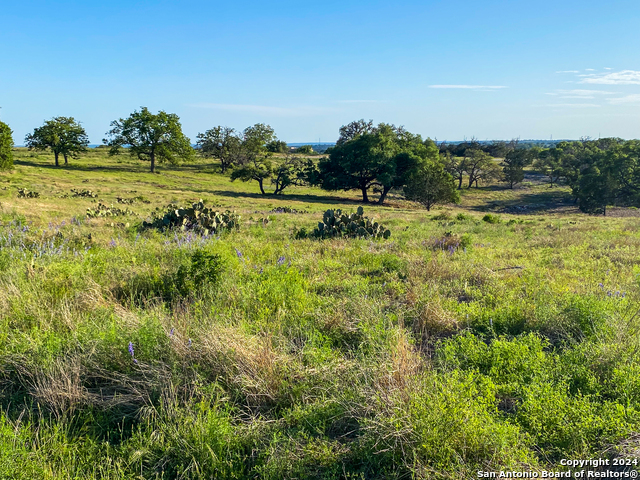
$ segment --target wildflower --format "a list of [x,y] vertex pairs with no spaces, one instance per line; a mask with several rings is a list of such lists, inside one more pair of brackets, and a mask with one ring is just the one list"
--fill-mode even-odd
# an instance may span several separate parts
[[285,260],[285,256],[280,256],[277,261],[277,265],[280,266],[284,264]]
[[136,358],[135,360],[134,353],[134,346],[132,342],[129,342],[128,349],[129,352],[133,360],[133,362],[137,364],[138,362]]
[[243,258],[243,256],[241,252],[236,248],[234,247],[235,250],[238,258],[241,259]]
[[110,239],[112,240],[110,241],[109,245],[111,248],[115,248],[116,247],[116,243],[114,239]]
[[599,283],[598,285],[600,288],[604,288],[604,287],[603,283]]
[[172,337],[173,337],[174,333],[174,328],[171,328],[170,333],[169,331],[169,336]]
[[189,338],[188,343],[188,347],[191,347],[192,345],[192,340],[193,339]]

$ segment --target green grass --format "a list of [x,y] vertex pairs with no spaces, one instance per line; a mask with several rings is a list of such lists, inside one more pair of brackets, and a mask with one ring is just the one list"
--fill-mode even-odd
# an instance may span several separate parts
[[[0,478],[94,479],[305,478],[351,479],[406,478],[444,479],[475,478],[476,470],[559,470],[561,458],[609,458],[634,451],[640,426],[640,374],[638,295],[640,268],[640,218],[583,216],[561,201],[567,191],[537,183],[510,191],[493,186],[464,191],[462,203],[428,213],[394,196],[387,206],[365,205],[365,215],[374,216],[393,231],[390,240],[294,240],[295,228],[314,228],[326,208],[357,209],[357,192],[328,193],[314,188],[293,188],[280,197],[259,196],[256,184],[231,183],[210,161],[177,167],[161,166],[159,175],[146,172],[148,165],[97,150],[56,170],[49,156],[18,149],[15,171],[0,175]],[[240,231],[205,238],[140,229],[155,207],[201,199],[242,215]],[[87,219],[84,213],[99,202],[117,205],[116,198],[144,198],[126,206],[134,215]],[[502,207],[536,203],[547,206],[525,215],[505,214]],[[93,190],[98,198],[70,198],[70,188]],[[40,192],[40,198],[17,198],[18,187]],[[269,213],[284,205],[309,212],[299,214]],[[500,212],[497,224],[483,221],[485,210]],[[532,195],[547,196],[545,202],[531,202]]]

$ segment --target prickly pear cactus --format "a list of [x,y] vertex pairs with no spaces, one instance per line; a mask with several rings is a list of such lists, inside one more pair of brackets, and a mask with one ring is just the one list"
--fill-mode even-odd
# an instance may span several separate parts
[[134,212],[127,208],[122,209],[114,206],[115,205],[107,206],[99,202],[98,205],[95,209],[88,208],[86,213],[87,217],[91,218],[104,217],[110,217],[130,215],[134,215]]
[[37,198],[41,195],[38,192],[32,191],[23,188],[18,190],[18,198]]
[[312,232],[311,236],[318,238],[328,238],[341,237],[354,238],[361,237],[382,238],[386,239],[390,237],[391,233],[387,228],[369,218],[364,216],[364,211],[362,207],[358,207],[356,213],[346,214],[339,209],[333,210],[328,210],[324,212],[322,222],[319,222],[317,228]]
[[190,230],[207,235],[217,233],[226,230],[238,230],[240,225],[240,216],[233,212],[228,211],[224,212],[215,211],[205,206],[204,201],[200,200],[189,207],[180,207],[175,204],[170,204],[163,210],[157,209],[153,217],[151,222],[144,222],[143,226],[147,228],[156,228],[162,230],[175,228],[184,231]]

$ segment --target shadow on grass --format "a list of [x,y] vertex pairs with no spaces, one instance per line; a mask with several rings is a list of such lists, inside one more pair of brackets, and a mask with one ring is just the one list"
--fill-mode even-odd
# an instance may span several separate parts
[[75,164],[71,163],[66,165],[55,166],[55,164],[41,163],[19,159],[15,159],[14,164],[18,166],[34,167],[59,171],[99,172],[111,171],[114,172],[139,173],[150,173],[148,168],[142,168],[131,164],[121,165],[97,165],[93,164],[89,165]]
[[[477,211],[503,211],[507,213],[530,214],[559,209],[560,208],[570,208],[575,206],[574,199],[570,192],[561,190],[549,189],[549,191],[527,193],[523,192],[518,194],[515,198],[487,200],[486,204],[470,206],[467,208]],[[485,187],[481,190],[490,191],[495,191],[496,187]]]
[[[264,195],[260,193],[223,190],[214,190],[208,191],[202,190],[201,192],[205,192],[216,195],[234,198],[245,198],[269,200],[286,200],[310,203],[325,204],[342,205],[346,204],[353,205],[365,205],[361,201],[348,198],[308,194],[289,194],[285,193],[281,195],[268,194]],[[380,206],[374,203],[370,205]]]

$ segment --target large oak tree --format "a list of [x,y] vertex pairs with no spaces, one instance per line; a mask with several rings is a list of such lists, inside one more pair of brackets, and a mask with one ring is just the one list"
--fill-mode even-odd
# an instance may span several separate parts
[[34,129],[33,134],[28,134],[25,138],[25,144],[29,149],[42,150],[50,149],[54,153],[55,165],[59,167],[59,156],[63,155],[66,166],[69,157],[74,158],[85,151],[89,143],[89,140],[85,130],[73,117],[56,117],[45,122],[43,126]]
[[186,161],[193,158],[194,152],[189,139],[183,134],[178,115],[160,111],[156,114],[151,113],[146,107],[141,107],[141,111],[134,111],[128,118],[116,120],[111,123],[112,128],[107,134],[108,138],[104,139],[104,143],[111,147],[110,155],[120,154],[122,147],[126,147],[130,155],[144,161],[150,161],[150,171],[154,173],[156,162],[166,161],[172,164],[177,164],[181,160]]

